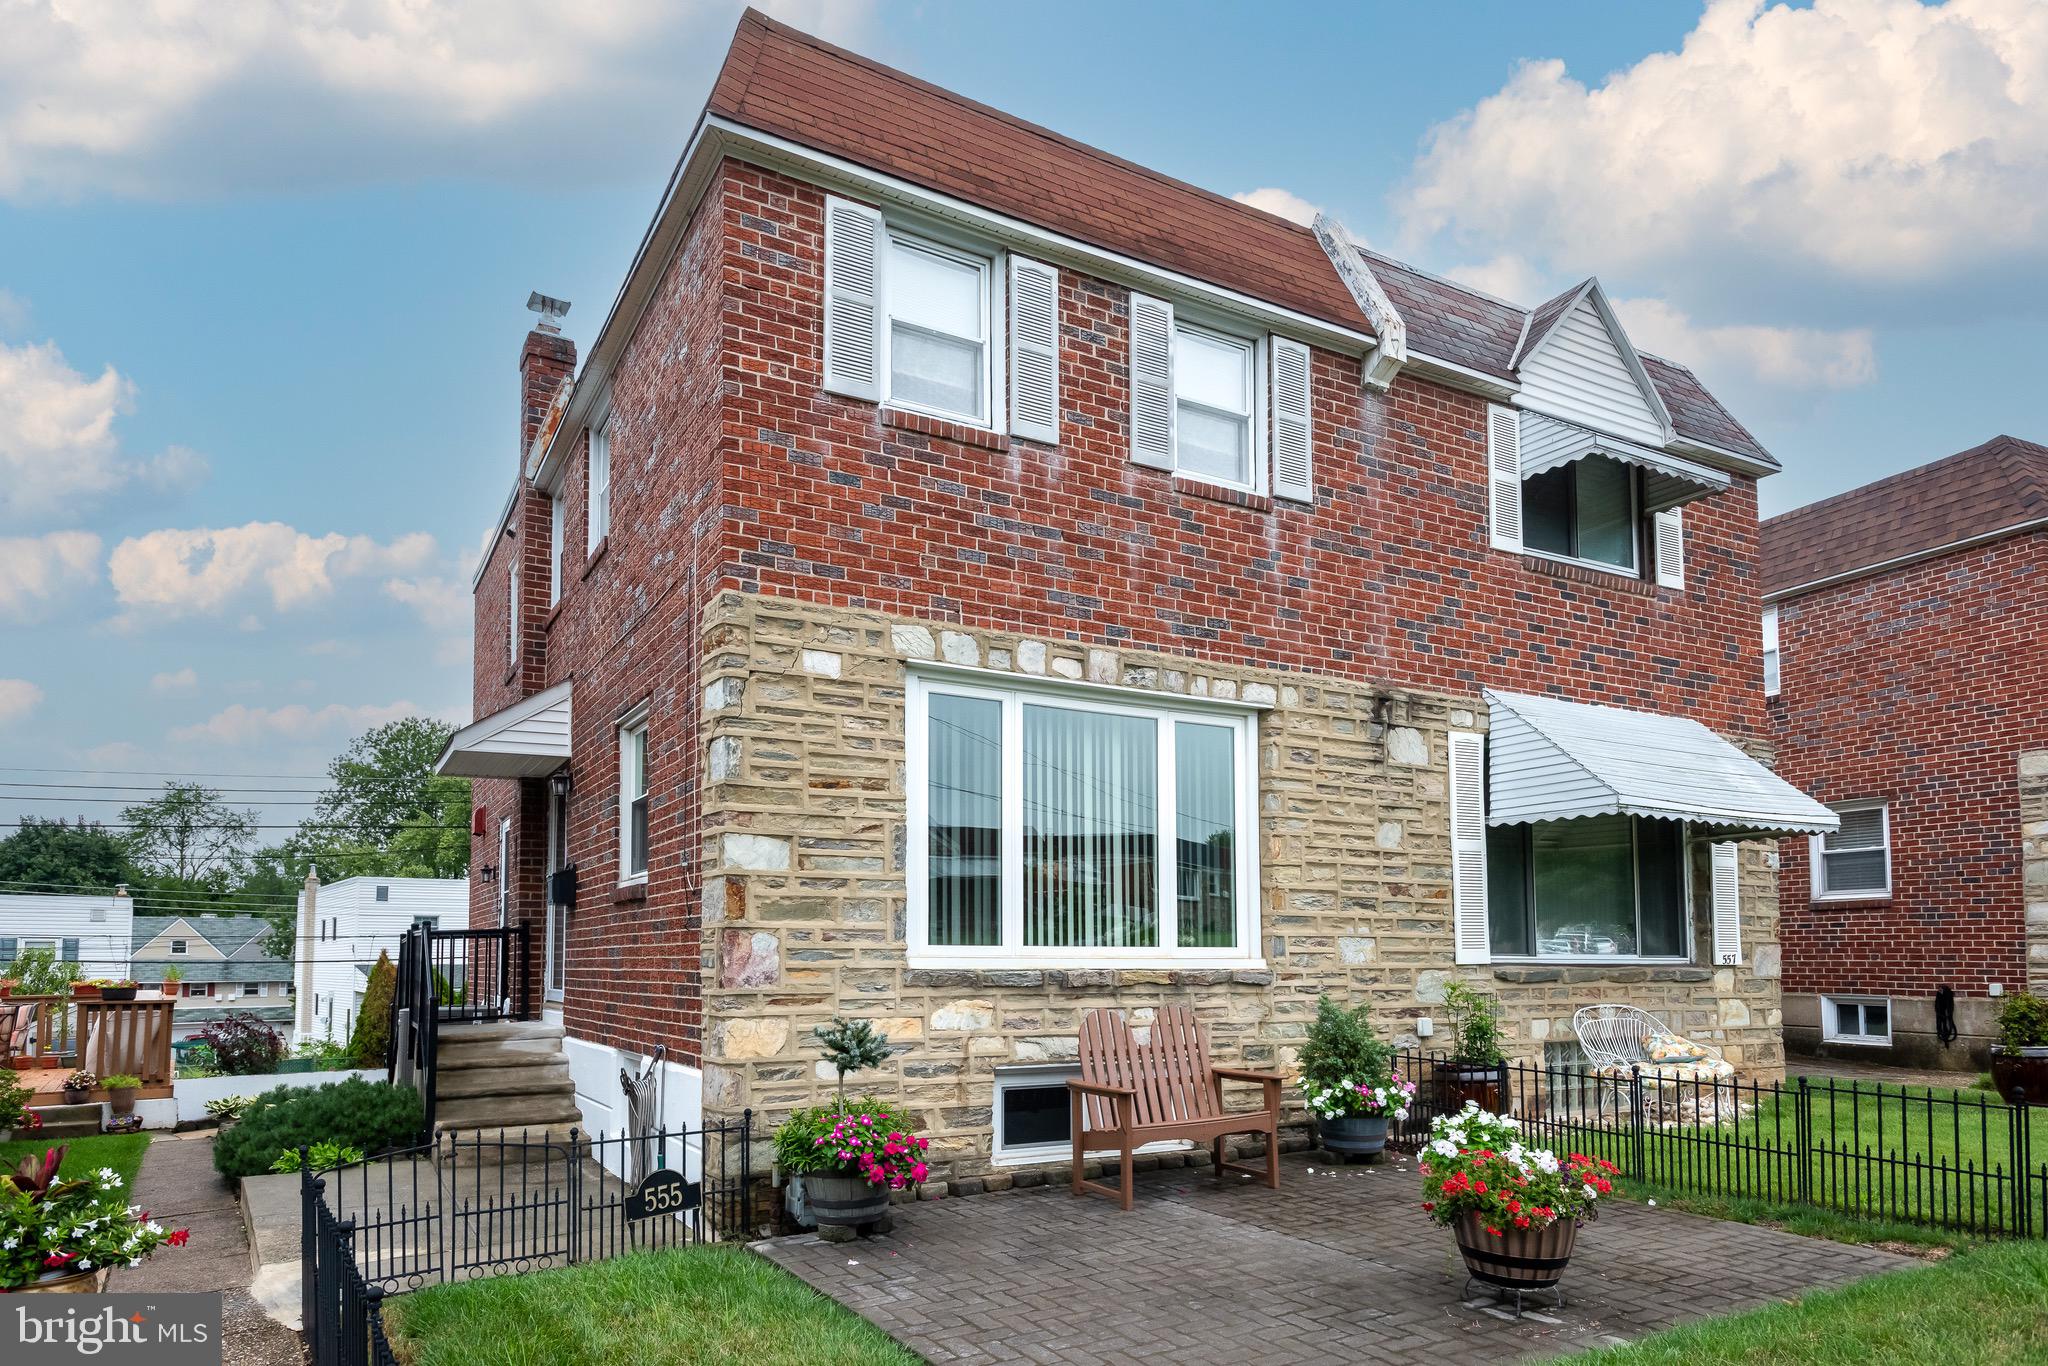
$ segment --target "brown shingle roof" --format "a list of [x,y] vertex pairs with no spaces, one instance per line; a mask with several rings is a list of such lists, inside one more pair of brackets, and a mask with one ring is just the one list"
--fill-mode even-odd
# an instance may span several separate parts
[[[1108,154],[817,39],[750,9],[744,14],[707,106],[709,113],[1111,251],[1220,285],[1368,335],[1371,328],[1310,229]],[[1405,322],[1412,351],[1512,381],[1516,347],[1530,323],[1529,311],[1368,251],[1371,267]],[[1683,367],[1643,357],[1680,434],[1766,461],[1771,457]],[[1576,289],[1545,306],[1562,306]]]
[[1369,335],[1372,329],[1309,228],[1159,174],[856,55],[748,10],[709,100],[709,112],[1094,245],[1227,287]]
[[2048,516],[2048,447],[2002,435],[1979,446],[1763,521],[1761,525],[1761,560],[1766,593],[1851,572]]

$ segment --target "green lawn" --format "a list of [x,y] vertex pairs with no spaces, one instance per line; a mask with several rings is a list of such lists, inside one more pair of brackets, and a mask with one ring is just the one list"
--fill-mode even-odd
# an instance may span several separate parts
[[[1960,1229],[1998,1230],[2010,1227],[2016,1197],[2013,1112],[1981,1090],[1813,1088],[1805,1173],[1801,1174],[1799,1105],[1794,1095],[1742,1089],[1742,1099],[1755,1109],[1723,1123],[1648,1129],[1642,1144],[1642,1170],[1637,1173],[1625,1116],[1618,1132],[1574,1124],[1534,1125],[1551,1144],[1605,1156],[1633,1174],[1634,1184],[1673,1194],[1774,1205],[1786,1209],[1817,1206],[1847,1215]],[[2041,1171],[2048,1158],[2048,1108],[2030,1107],[2026,1113],[2026,1154],[2031,1206],[2039,1220],[2043,1201]]]
[[1982,1248],[1927,1267],[1886,1275],[1751,1312],[1684,1326],[1632,1344],[1572,1358],[1573,1362],[1627,1365],[1643,1363],[1744,1363],[1753,1366],[1807,1366],[1875,1362],[2039,1362],[2048,1350],[2048,1244],[2012,1241]]
[[708,1366],[917,1366],[920,1360],[865,1321],[749,1251],[732,1246],[706,1246],[627,1256],[572,1268],[431,1287],[388,1300],[384,1319],[400,1360],[410,1366],[596,1366],[628,1361],[701,1363]]
[[132,1189],[150,1139],[147,1131],[132,1134],[103,1135],[51,1140],[16,1140],[0,1144],[0,1166],[11,1171],[27,1156],[41,1157],[51,1147],[61,1145],[67,1149],[59,1172],[63,1176],[85,1175],[103,1166],[112,1166]]

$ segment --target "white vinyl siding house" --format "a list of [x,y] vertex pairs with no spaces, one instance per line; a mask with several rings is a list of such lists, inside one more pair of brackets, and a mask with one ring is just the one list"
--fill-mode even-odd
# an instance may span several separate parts
[[128,976],[134,907],[130,897],[117,895],[50,895],[30,893],[0,893],[0,969],[28,948],[49,948],[60,960],[80,963],[82,977],[120,979]]
[[468,879],[388,878],[356,877],[317,887],[316,910],[321,932],[314,936],[312,964],[299,967],[306,999],[300,1003],[299,1020],[311,1019],[310,1036],[345,1043],[350,1038],[368,973],[380,953],[389,953],[396,963],[401,935],[419,921],[429,920],[441,929],[466,929],[469,918]]

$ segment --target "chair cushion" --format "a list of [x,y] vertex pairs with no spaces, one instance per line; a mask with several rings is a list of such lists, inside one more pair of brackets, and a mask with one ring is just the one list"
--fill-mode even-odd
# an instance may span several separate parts
[[1735,1068],[1723,1059],[1709,1058],[1697,1062],[1665,1064],[1645,1064],[1632,1068],[1626,1065],[1612,1065],[1596,1069],[1600,1075],[1625,1079],[1633,1073],[1639,1074],[1645,1082],[1670,1083],[1697,1081],[1706,1082],[1725,1080],[1734,1076]]
[[1682,1065],[1708,1061],[1713,1057],[1707,1049],[1685,1038],[1673,1034],[1651,1033],[1643,1039],[1643,1053],[1649,1062],[1659,1065]]

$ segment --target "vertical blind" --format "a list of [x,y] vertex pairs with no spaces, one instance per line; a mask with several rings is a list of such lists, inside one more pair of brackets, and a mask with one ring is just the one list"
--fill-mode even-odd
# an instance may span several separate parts
[[1227,727],[1177,721],[1175,728],[1178,847],[1179,942],[1185,946],[1212,948],[1232,947],[1236,942],[1235,848],[1236,824],[1235,736]]
[[927,822],[930,943],[948,946],[993,946],[1001,943],[1000,867],[1001,863],[1001,703],[992,699],[936,694],[930,698]]
[[1155,947],[1159,944],[1157,777],[1157,725],[1149,718],[1026,705],[1023,710],[1024,942],[1033,946],[1096,947]]

